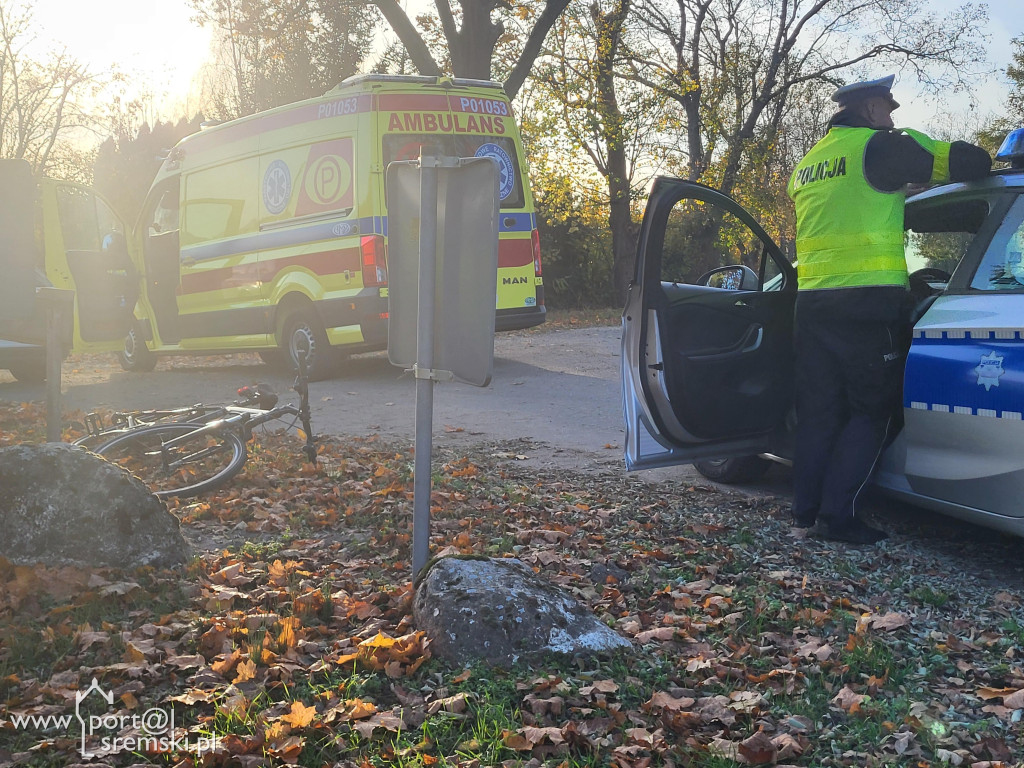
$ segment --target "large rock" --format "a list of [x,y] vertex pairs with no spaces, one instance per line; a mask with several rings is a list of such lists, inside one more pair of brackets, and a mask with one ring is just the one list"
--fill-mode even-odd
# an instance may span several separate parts
[[185,562],[190,554],[177,520],[167,509],[164,503],[128,472],[79,447],[52,443],[40,445],[22,445],[0,449],[0,556],[19,564],[68,564],[105,567],[170,566]]
[[496,665],[505,665],[521,659],[546,653],[602,653],[631,647],[630,643],[599,621],[581,604],[569,595],[538,577],[528,566],[515,559],[467,559],[452,557],[437,560],[416,589],[413,610],[415,622],[431,639],[432,652],[455,663],[483,660]]

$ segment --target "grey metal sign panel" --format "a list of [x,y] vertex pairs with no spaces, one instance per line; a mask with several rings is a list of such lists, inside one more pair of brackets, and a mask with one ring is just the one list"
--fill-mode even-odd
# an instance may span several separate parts
[[[437,169],[434,292],[425,299],[433,304],[433,349],[429,369],[451,372],[456,379],[479,387],[489,384],[493,370],[493,341],[495,320],[499,217],[499,167],[491,158],[423,158]],[[431,212],[423,209],[420,161],[390,163],[387,172],[389,327],[388,354],[392,364],[410,369],[417,361],[417,325],[419,313],[419,274],[421,254],[429,252],[420,242],[422,218]]]

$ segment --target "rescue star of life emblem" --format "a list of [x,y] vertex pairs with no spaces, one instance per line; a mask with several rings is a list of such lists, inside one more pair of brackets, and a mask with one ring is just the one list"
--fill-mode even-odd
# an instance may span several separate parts
[[1005,372],[1002,365],[1004,357],[994,351],[982,356],[979,364],[974,370],[978,376],[978,386],[985,385],[986,391],[990,391],[992,386],[999,386],[999,379]]

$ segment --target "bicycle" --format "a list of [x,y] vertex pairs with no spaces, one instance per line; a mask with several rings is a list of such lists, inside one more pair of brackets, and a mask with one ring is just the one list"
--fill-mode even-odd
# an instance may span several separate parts
[[[105,424],[103,413],[89,412],[84,419],[86,434],[71,443],[93,450],[123,433],[161,424],[180,422],[208,422],[228,415],[227,405],[206,405],[199,403],[190,406],[166,409],[147,409],[115,412],[109,416],[109,422]],[[258,383],[251,386],[245,386],[236,390],[239,397],[231,405],[242,407],[255,407],[261,410],[269,410],[277,404],[277,395],[264,384]]]
[[[274,404],[268,409],[243,405],[215,406],[206,411],[202,421],[176,421],[139,427],[121,432],[95,449],[97,454],[128,469],[149,485],[158,497],[189,497],[218,488],[240,471],[247,461],[246,443],[250,440],[255,427],[276,419],[292,416],[301,421],[305,437],[304,452],[309,462],[316,463],[316,448],[313,441],[306,366],[304,355],[299,362],[299,373],[292,388],[300,395],[300,406]],[[263,404],[267,403],[267,393],[263,390]],[[191,409],[172,409],[171,414]],[[191,408],[206,409],[200,405]]]

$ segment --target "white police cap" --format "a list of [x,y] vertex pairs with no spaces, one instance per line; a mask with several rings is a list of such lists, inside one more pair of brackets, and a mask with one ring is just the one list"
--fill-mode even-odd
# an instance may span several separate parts
[[888,98],[893,109],[899,108],[899,103],[891,96],[891,89],[895,80],[895,74],[873,80],[857,82],[839,87],[832,95],[831,99],[841,105],[845,105],[866,99],[880,96]]

